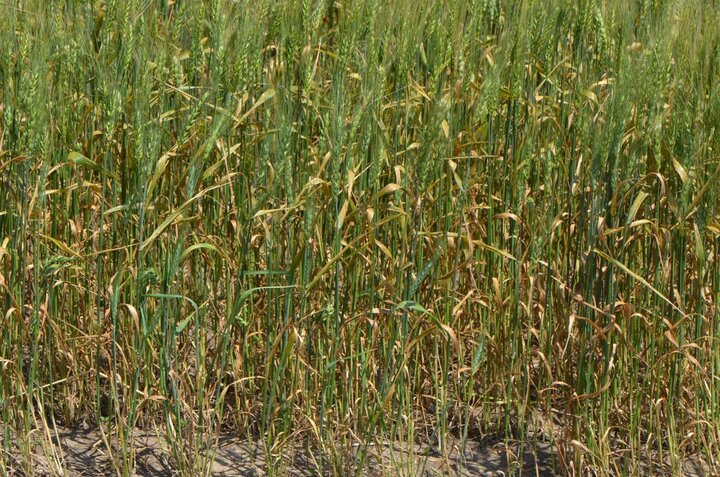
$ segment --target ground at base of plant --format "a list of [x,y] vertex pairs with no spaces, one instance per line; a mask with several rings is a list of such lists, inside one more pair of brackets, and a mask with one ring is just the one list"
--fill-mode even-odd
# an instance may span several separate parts
[[[458,477],[515,475],[545,477],[561,475],[559,457],[555,446],[546,439],[521,443],[490,436],[482,439],[469,439],[464,444],[457,440],[451,440],[445,453],[430,445],[383,441],[365,446],[366,453],[361,465],[357,444],[345,455],[344,469],[333,469],[316,454],[299,447],[282,452],[280,456],[268,460],[261,441],[253,442],[228,433],[215,438],[216,445],[203,456],[207,463],[202,474],[217,477],[243,476],[262,477],[274,475],[297,477],[328,475],[340,475],[344,472],[365,477],[398,476],[409,477],[454,476]],[[57,428],[52,437],[52,446],[38,446],[33,455],[32,470],[36,476],[100,477],[118,473],[102,433],[99,429],[86,426],[71,428]],[[134,477],[158,477],[183,475],[173,463],[172,453],[159,432],[137,430],[133,437],[135,461]],[[682,465],[682,476],[696,476],[713,475],[699,459],[687,459]],[[668,463],[656,462],[643,462],[639,475],[674,475]],[[6,469],[9,476],[26,476],[17,459],[18,466]],[[576,474],[581,475],[599,475],[588,468]],[[111,442],[110,446],[117,459],[119,452],[116,442]]]

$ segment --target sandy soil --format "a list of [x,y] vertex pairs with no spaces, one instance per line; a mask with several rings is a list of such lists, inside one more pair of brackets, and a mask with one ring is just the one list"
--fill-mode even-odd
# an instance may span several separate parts
[[[381,476],[426,477],[439,475],[464,477],[468,476],[506,476],[509,466],[508,458],[512,459],[512,468],[517,469],[521,461],[515,457],[520,449],[516,448],[508,449],[502,442],[489,440],[485,442],[468,441],[462,451],[457,444],[450,450],[448,458],[428,447],[418,446],[409,447],[396,444],[372,445],[367,448],[367,455],[362,475],[369,477]],[[54,452],[49,459],[47,449],[38,448],[35,457],[34,470],[38,476],[62,475],[76,477],[115,475],[106,446],[97,430],[82,429],[58,429],[58,435],[53,438]],[[226,435],[218,440],[210,475],[220,477],[238,476],[259,477],[267,475],[267,464],[261,446]],[[134,437],[135,445],[137,450],[135,475],[139,477],[161,477],[177,475],[167,445],[154,434],[139,431]],[[551,445],[543,443],[535,449],[526,444],[522,458],[523,475],[543,477],[556,475],[552,470],[554,458]],[[279,474],[293,476],[319,476],[320,462],[306,451],[296,451],[292,456],[288,455],[278,463]],[[11,470],[11,475],[24,476],[19,467]]]
[[[406,477],[455,476],[459,477],[516,475],[542,477],[558,475],[554,470],[560,468],[554,446],[547,442],[541,442],[534,447],[529,444],[523,445],[522,456],[518,445],[507,446],[499,439],[469,440],[461,449],[459,443],[451,444],[447,457],[429,447],[417,445],[410,447],[394,443],[368,446],[360,476],[369,477],[399,476]],[[116,475],[108,449],[99,430],[87,428],[58,429],[57,435],[52,437],[52,446],[38,445],[33,456],[33,471],[36,476],[101,477]],[[227,435],[221,437],[213,447],[214,457],[205,459],[208,464],[207,472],[196,471],[197,475],[262,477],[267,475],[268,464],[261,445]],[[145,431],[137,431],[133,438],[136,451],[135,477],[169,477],[178,475],[174,461],[166,443],[158,435]],[[317,470],[325,466],[307,451],[298,450],[273,462],[277,475],[297,477],[326,475]],[[682,475],[691,476],[712,475],[696,461],[686,461]],[[643,475],[670,475],[667,466],[641,465]],[[5,470],[12,477],[26,476],[18,462],[10,458],[10,468]],[[350,466],[344,469],[335,469],[334,475],[357,475]],[[358,458],[358,453],[349,451],[343,460],[350,462]],[[117,456],[116,442],[110,445]]]

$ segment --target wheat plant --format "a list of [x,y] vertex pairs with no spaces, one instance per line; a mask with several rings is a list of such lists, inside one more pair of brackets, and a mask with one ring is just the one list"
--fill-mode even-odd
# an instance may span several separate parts
[[[129,477],[137,466],[136,432],[152,428],[165,441],[173,468],[181,475],[210,475],[217,438],[232,433],[262,446],[266,473],[289,473],[286,453],[302,447],[314,455],[311,466],[320,475],[362,475],[369,469],[371,448],[384,442],[426,443],[440,455],[489,436],[535,450],[540,442],[553,447],[551,466],[558,475],[681,475],[687,459],[697,459],[709,473],[720,470],[720,136],[720,5],[711,0],[478,0],[444,1],[224,0],[12,0],[0,6],[0,474],[35,475],[37,453],[48,455],[52,474],[67,473],[54,433],[86,423],[99,430],[114,473]],[[526,471],[516,461],[505,470],[513,475]]]

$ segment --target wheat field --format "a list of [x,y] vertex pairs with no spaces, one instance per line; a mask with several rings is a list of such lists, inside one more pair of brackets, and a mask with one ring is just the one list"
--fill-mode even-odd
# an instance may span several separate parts
[[[710,475],[720,471],[720,3],[709,0],[355,0],[7,0],[0,7],[0,475],[72,475],[54,438],[62,429],[93,428],[107,457],[107,476],[141,474],[134,436],[151,429],[164,444],[172,476],[212,475],[213,448],[222,436],[233,435],[262,448],[261,468],[268,475],[294,475],[285,454],[301,450],[313,456],[306,468],[313,475],[370,475],[370,451],[383,443],[426,447],[442,458],[489,439],[505,446],[507,475],[537,475],[509,454],[544,449],[549,475],[683,475],[690,460]],[[400,464],[382,475],[414,475]]]

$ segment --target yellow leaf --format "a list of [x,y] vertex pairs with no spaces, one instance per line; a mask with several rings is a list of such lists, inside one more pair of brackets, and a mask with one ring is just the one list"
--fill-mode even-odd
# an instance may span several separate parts
[[688,178],[688,174],[687,172],[680,162],[678,161],[673,157],[672,159],[673,167],[680,177],[680,178],[684,185],[687,182]]
[[337,218],[337,229],[339,230],[342,228],[348,209],[349,204],[349,200],[345,200]]
[[391,183],[387,185],[379,192],[378,196],[380,197],[388,194],[393,193],[401,188],[398,184],[394,183]]
[[375,240],[375,243],[380,249],[388,258],[392,260],[393,258],[392,254],[388,248],[381,242],[379,240]]
[[37,234],[41,237],[48,240],[54,244],[63,251],[68,254],[76,257],[77,258],[82,258],[82,256],[60,240],[41,234]]
[[628,213],[626,222],[629,223],[634,220],[637,213],[643,202],[649,194],[645,192],[640,192],[637,196],[632,205]]
[[133,305],[125,303],[121,306],[125,306],[132,318],[136,327],[137,332],[140,332],[140,324],[139,315],[137,310]]
[[447,121],[448,120],[443,120],[441,124],[442,129],[444,134],[446,138],[449,138],[449,125]]
[[234,125],[232,129],[233,131],[243,123],[255,110],[265,102],[275,96],[275,91],[272,87],[264,92],[247,112],[241,117],[236,119]]
[[453,343],[453,344],[457,345],[458,341],[456,335],[452,329],[452,328],[447,325],[441,323],[441,327],[450,338]]

